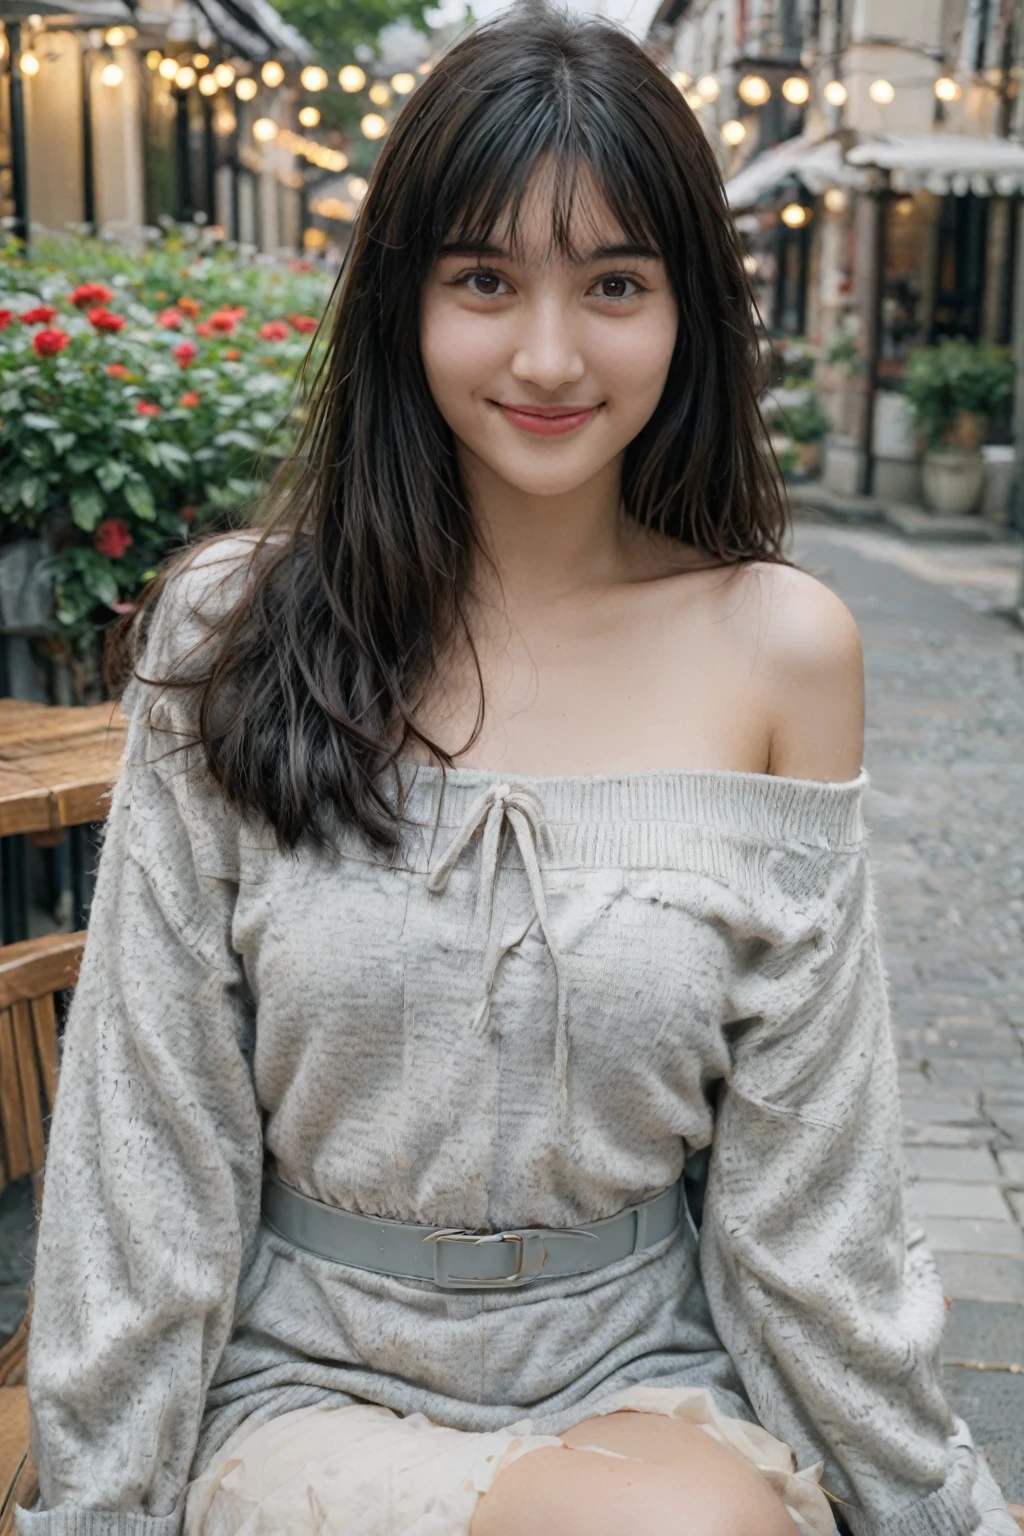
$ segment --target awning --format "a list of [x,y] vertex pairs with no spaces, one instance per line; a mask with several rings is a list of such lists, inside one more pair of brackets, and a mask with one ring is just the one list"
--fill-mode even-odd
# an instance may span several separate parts
[[303,36],[266,0],[196,0],[213,29],[229,47],[252,59],[260,59],[274,53],[284,54],[301,63],[308,62],[313,56],[313,50]]
[[833,185],[861,191],[869,186],[870,169],[888,169],[892,188],[901,194],[925,189],[937,194],[1009,195],[1024,188],[1024,145],[1004,138],[957,135],[938,132],[859,135],[844,154],[841,139],[800,136],[760,153],[726,184],[727,199],[734,210],[749,208],[771,193],[777,193],[787,181],[800,182],[813,196]]
[[1024,188],[1024,144],[1004,138],[921,132],[900,134],[892,133],[864,136],[847,151],[849,165],[887,169],[891,172],[891,184],[898,192],[912,192],[923,188],[941,196],[951,191],[960,196],[972,191],[977,195],[1009,195]]
[[786,141],[759,154],[726,183],[726,193],[731,208],[738,210],[750,207],[770,192],[775,192],[787,181],[799,182],[815,195],[832,186],[859,188],[866,184],[866,174],[844,162],[840,140],[804,135]]

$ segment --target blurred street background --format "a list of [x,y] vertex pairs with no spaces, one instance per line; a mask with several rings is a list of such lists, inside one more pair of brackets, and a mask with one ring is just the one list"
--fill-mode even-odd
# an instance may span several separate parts
[[[842,595],[860,623],[867,655],[869,816],[903,1087],[910,1224],[935,1251],[952,1309],[945,1347],[949,1395],[974,1428],[1009,1496],[1024,1502],[1024,321],[1024,0],[594,0],[589,7],[626,25],[666,69],[715,148],[765,330],[765,414],[794,510],[794,556]],[[86,924],[103,791],[116,769],[118,744],[107,725],[99,659],[104,631],[132,607],[170,548],[246,516],[295,433],[295,381],[312,344],[389,125],[469,19],[497,14],[505,0],[326,0],[24,0],[0,1],[0,942],[27,944]],[[0,1004],[0,1341],[23,1317],[32,1262],[32,1181],[42,1154],[11,1119],[46,1080],[43,1061],[24,1071],[10,1009]]]

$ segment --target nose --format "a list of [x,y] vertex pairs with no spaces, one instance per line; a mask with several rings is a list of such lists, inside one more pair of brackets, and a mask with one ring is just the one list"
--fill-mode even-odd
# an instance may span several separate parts
[[576,383],[585,375],[585,364],[571,318],[558,301],[536,304],[522,314],[522,328],[511,364],[511,373],[518,380],[552,393],[565,385]]

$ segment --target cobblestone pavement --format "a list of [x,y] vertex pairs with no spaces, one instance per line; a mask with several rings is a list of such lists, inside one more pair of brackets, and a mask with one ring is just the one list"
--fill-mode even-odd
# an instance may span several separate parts
[[982,1443],[1010,1496],[1024,1501],[1024,632],[1009,620],[1021,555],[1020,545],[921,548],[880,533],[800,522],[796,534],[795,557],[843,596],[859,622],[865,646],[869,701],[865,759],[871,778],[868,806],[878,903],[901,1067],[909,1211],[926,1233],[954,1306],[946,1339],[947,1389]]

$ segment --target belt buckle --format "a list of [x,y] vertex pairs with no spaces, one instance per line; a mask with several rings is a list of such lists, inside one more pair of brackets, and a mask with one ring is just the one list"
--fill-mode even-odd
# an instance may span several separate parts
[[[443,1288],[477,1287],[518,1287],[539,1276],[547,1259],[542,1237],[536,1232],[504,1232],[484,1234],[454,1229],[443,1229],[422,1239],[433,1245],[434,1283]],[[510,1242],[518,1244],[516,1269],[510,1275],[494,1277],[454,1276],[448,1273],[443,1257],[442,1248],[445,1243],[481,1245]]]

